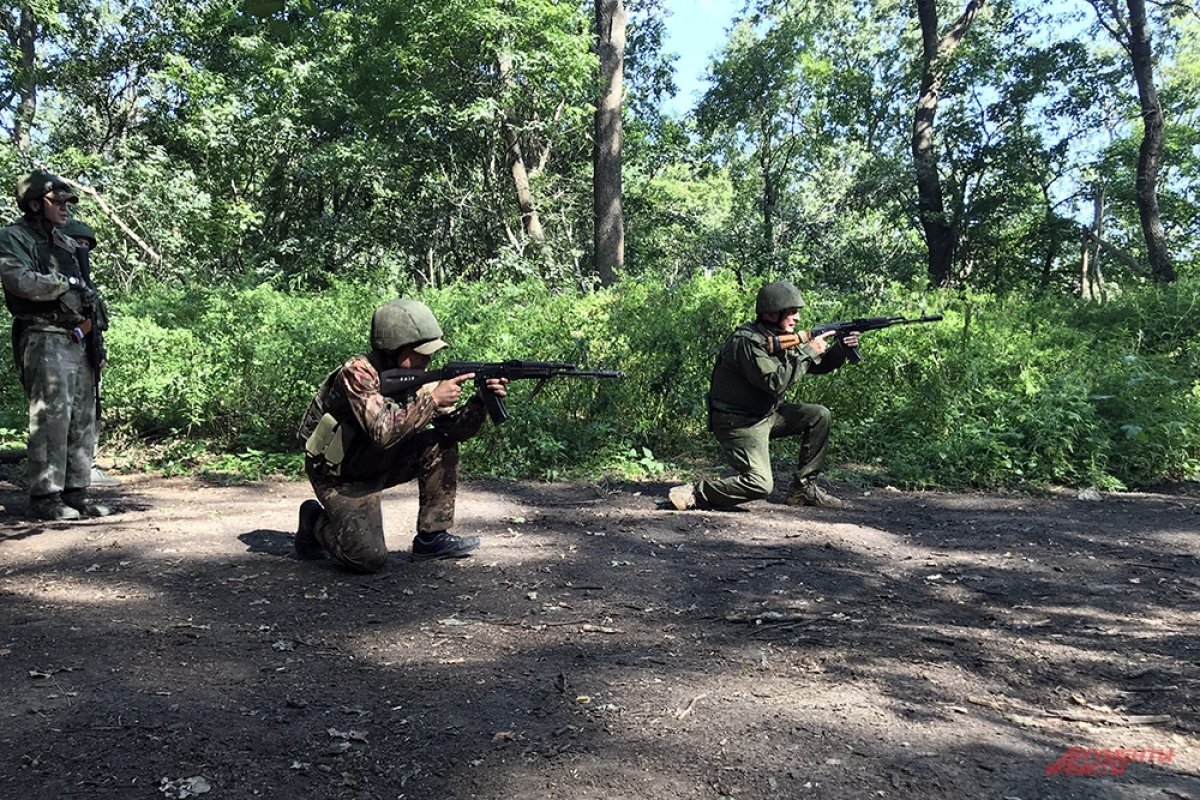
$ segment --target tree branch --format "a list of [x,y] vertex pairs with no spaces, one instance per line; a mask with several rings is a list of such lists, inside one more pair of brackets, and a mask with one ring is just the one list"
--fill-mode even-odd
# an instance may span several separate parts
[[163,259],[156,251],[130,228],[125,223],[105,201],[93,187],[80,184],[70,179],[66,179],[68,183],[82,193],[87,195],[94,200],[104,214],[133,242],[140,248],[153,263],[160,263]]
[[960,17],[941,39],[938,45],[938,58],[942,59],[947,57],[954,51],[978,14],[987,0],[970,0]]
[[1128,252],[1106,241],[1084,225],[1078,228],[1084,237],[1097,245],[1106,253],[1112,256],[1135,272],[1146,277],[1151,277],[1151,271]]
[[[1117,44],[1125,51],[1126,55],[1132,57],[1129,45],[1129,35],[1119,9],[1113,3],[1106,0],[1087,0],[1088,4],[1092,6],[1095,12],[1098,24],[1106,30]],[[1107,19],[1101,6],[1103,5],[1114,19],[1111,25]]]
[[1148,0],[1149,3],[1160,9],[1181,11],[1186,15],[1190,15],[1200,20],[1200,7],[1196,7],[1191,3],[1184,0]]

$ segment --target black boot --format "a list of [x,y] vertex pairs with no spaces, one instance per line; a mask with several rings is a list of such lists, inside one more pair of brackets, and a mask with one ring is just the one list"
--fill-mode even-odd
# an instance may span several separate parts
[[65,504],[59,492],[30,498],[29,513],[34,518],[51,521],[79,520],[82,516],[81,512],[72,506]]
[[299,522],[294,544],[297,558],[301,560],[315,560],[324,557],[324,549],[316,539],[315,530],[324,511],[318,501],[310,499],[303,502],[299,510]]
[[415,561],[467,557],[480,546],[480,539],[476,536],[461,537],[444,531],[418,534],[414,539],[411,559]]
[[86,488],[65,489],[62,494],[62,502],[82,515],[89,517],[105,517],[110,515],[114,512],[110,506],[90,501]]

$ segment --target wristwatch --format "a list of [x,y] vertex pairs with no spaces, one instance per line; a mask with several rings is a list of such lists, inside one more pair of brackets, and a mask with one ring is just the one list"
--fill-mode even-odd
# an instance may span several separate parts
[[67,280],[69,288],[77,288],[80,284],[80,279],[71,275]]

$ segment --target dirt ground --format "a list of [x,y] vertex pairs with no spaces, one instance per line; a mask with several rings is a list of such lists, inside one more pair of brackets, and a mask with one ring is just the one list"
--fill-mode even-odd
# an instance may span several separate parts
[[[1200,495],[1188,489],[1080,500],[1072,492],[1051,496],[916,493],[836,487],[855,504],[850,511],[800,509],[763,501],[734,512],[674,512],[657,507],[668,486],[466,483],[459,494],[458,531],[484,537],[479,556],[461,561],[414,564],[406,559],[416,510],[415,486],[393,490],[385,504],[393,557],[384,573],[363,577],[293,558],[291,536],[307,484],[278,482],[231,486],[126,475],[121,488],[103,492],[121,511],[104,520],[49,525],[24,519],[25,499],[13,483],[0,481],[0,715],[0,799],[66,798],[335,798],[385,800],[404,798],[730,798],[1020,798],[1200,798]],[[1101,754],[1068,749],[1131,750],[1100,765]]]

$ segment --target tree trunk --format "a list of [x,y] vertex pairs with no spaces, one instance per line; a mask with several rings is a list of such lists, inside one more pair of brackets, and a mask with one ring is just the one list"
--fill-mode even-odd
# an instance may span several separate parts
[[939,38],[936,0],[916,0],[923,45],[921,90],[914,116],[911,144],[918,197],[918,212],[928,247],[928,276],[931,285],[944,286],[952,282],[955,233],[946,214],[934,142],[934,127],[938,98],[946,75],[946,63],[986,0],[970,0],[960,18],[947,33]]
[[21,5],[18,25],[16,46],[19,52],[19,65],[15,79],[19,103],[14,118],[12,141],[18,151],[27,153],[30,143],[31,131],[36,117],[38,86],[36,56],[36,45],[38,26],[32,10],[26,3]]
[[502,131],[507,147],[507,158],[516,191],[523,229],[530,238],[543,243],[545,236],[535,204],[521,148],[516,132],[506,120],[502,124]]
[[763,240],[767,256],[766,263],[773,265],[778,245],[779,238],[776,230],[775,213],[778,203],[778,188],[774,179],[773,166],[774,152],[770,116],[765,116],[762,122],[761,143],[758,153],[759,164],[763,182],[762,210]]
[[[521,147],[517,132],[513,126],[510,112],[506,110],[501,120],[501,127],[506,146],[506,158],[514,183],[521,215],[522,226],[525,234],[538,243],[544,242],[544,233],[535,204]],[[508,84],[510,79],[512,64],[511,56],[503,53],[496,57],[502,83]]]
[[1081,293],[1084,299],[1104,302],[1104,291],[1099,241],[1103,238],[1103,217],[1105,201],[1105,192],[1103,184],[1097,181],[1093,187],[1093,219],[1090,230],[1092,235],[1083,237],[1083,251],[1081,275]]
[[1052,278],[1054,261],[1059,247],[1058,237],[1055,231],[1055,223],[1054,204],[1050,194],[1051,184],[1043,181],[1041,188],[1044,206],[1043,223],[1045,227],[1045,241],[1046,241],[1041,273],[1041,287],[1043,291],[1049,288]]
[[1144,133],[1140,147],[1136,184],[1136,199],[1153,279],[1160,283],[1174,282],[1175,274],[1167,247],[1156,194],[1156,187],[1163,137],[1163,115],[1154,83],[1152,51],[1144,0],[1126,0],[1130,16],[1130,53],[1139,94]]
[[616,283],[619,271],[624,267],[624,245],[622,199],[622,166],[621,157],[622,135],[623,66],[628,17],[622,0],[595,0],[594,4],[600,69],[599,96],[596,103],[593,158],[594,230],[594,269],[602,285],[609,286]]

